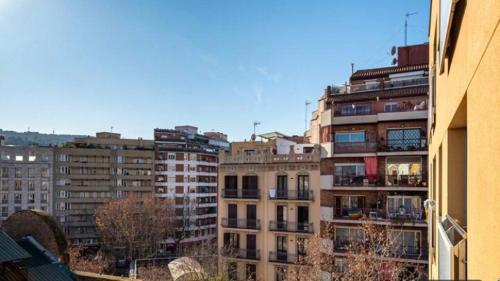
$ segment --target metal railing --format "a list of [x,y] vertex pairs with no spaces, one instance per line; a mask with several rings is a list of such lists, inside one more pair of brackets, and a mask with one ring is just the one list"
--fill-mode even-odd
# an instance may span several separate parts
[[415,187],[426,186],[427,177],[426,176],[421,174],[411,175],[399,175],[395,174],[397,175],[386,175],[385,178],[385,185],[388,186],[396,186],[411,187]]
[[272,231],[294,232],[307,233],[313,233],[314,231],[313,227],[313,223],[305,222],[299,222],[299,223],[284,221],[270,221],[269,224],[269,229]]
[[382,151],[392,152],[403,151],[408,151],[427,150],[427,138],[418,138],[416,139],[388,139],[380,142],[379,150]]
[[376,152],[377,150],[377,142],[367,141],[363,142],[334,142],[334,153],[363,153]]
[[350,88],[350,93],[369,91],[374,91],[378,90],[391,89],[420,86],[429,84],[428,77],[420,77],[422,78],[417,78],[398,80],[381,81],[376,83],[362,84],[351,84],[349,88]]
[[260,189],[222,189],[221,192],[221,197],[224,198],[231,198],[250,199],[259,199],[260,197]]
[[252,249],[240,249],[228,248],[224,247],[226,248],[221,248],[220,251],[221,255],[224,256],[234,258],[247,259],[256,260],[260,260],[260,250]]
[[269,199],[274,200],[313,200],[313,191],[311,190],[307,191],[289,190],[276,190],[275,194],[269,193]]
[[270,251],[269,254],[269,258],[268,258],[270,262],[290,263],[297,263],[298,261],[298,257],[296,254],[292,254],[285,251]]
[[221,225],[226,228],[230,228],[251,229],[260,229],[260,220],[258,219],[247,219],[227,218],[222,218]]
[[343,175],[334,175],[334,185],[337,186],[359,186],[370,185],[374,185],[375,182],[372,180],[368,180],[367,176],[363,175],[349,175],[351,176]]

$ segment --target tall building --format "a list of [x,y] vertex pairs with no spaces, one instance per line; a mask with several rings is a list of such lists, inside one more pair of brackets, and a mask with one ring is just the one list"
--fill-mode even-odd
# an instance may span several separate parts
[[500,212],[500,175],[497,170],[500,165],[500,79],[500,1],[494,0],[472,1],[443,1],[431,1],[430,28],[430,88],[432,109],[429,120],[429,169],[430,173],[429,214],[430,279],[453,280],[498,280],[500,276],[500,221],[497,216]]
[[154,133],[155,149],[155,193],[157,197],[171,198],[175,200],[176,215],[179,222],[179,228],[175,236],[167,240],[167,247],[187,247],[206,241],[215,241],[217,227],[216,223],[217,209],[217,180],[218,152],[229,147],[226,134],[215,132],[208,132],[202,135],[198,133],[198,128],[191,126],[176,126],[175,130],[165,129],[155,129]]
[[[394,255],[396,260],[425,267],[427,263],[427,228],[425,212],[423,204],[427,196],[428,185],[427,170],[427,143],[428,65],[427,44],[398,48],[398,66],[358,70],[351,75],[349,84],[341,87],[328,87],[320,102],[324,103],[319,114],[319,137],[322,149],[321,164],[321,217],[323,237],[333,237],[324,239],[324,253],[334,257],[334,270],[342,272],[350,246],[364,241],[363,223],[373,224],[380,229],[390,225],[387,235],[397,243]],[[323,275],[327,280],[329,275],[325,272]]]
[[140,139],[124,139],[117,133],[102,132],[93,137],[78,138],[64,146],[55,148],[54,155],[54,173],[55,215],[58,221],[62,225],[68,240],[72,244],[94,245],[98,243],[94,217],[96,208],[112,199],[126,197],[130,192],[139,197],[145,194],[152,194],[154,187],[153,162],[154,158],[153,141]]
[[52,187],[53,151],[52,147],[28,146],[8,146],[0,145],[0,223],[13,213],[20,210],[35,209],[44,211],[53,214],[53,191]]
[[221,152],[219,159],[220,163],[219,172],[218,244],[221,252],[218,270],[227,271],[231,280],[263,280],[275,281],[287,280],[288,268],[298,262],[300,256],[305,254],[305,246],[309,238],[320,230],[319,217],[319,167],[320,153],[319,146],[311,144],[297,143],[278,133],[261,135],[268,141],[255,141],[233,142],[229,152]]

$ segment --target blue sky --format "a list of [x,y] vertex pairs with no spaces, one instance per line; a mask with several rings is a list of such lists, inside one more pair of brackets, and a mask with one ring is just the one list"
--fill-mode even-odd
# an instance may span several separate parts
[[404,13],[419,12],[410,18],[408,30],[408,44],[427,42],[429,0],[292,1],[256,0],[249,1],[227,0],[131,1],[121,0],[66,0],[0,0],[0,128],[23,131],[30,127],[32,131],[82,134],[91,134],[111,128],[127,137],[152,138],[153,127],[168,128],[182,124],[192,124],[204,131],[215,130],[227,133],[232,141],[250,137],[253,120],[262,121],[257,132],[278,131],[288,134],[302,134],[304,129],[304,100],[313,100],[309,112],[314,108],[326,85],[343,83],[349,78],[351,61],[357,69],[390,65],[391,58],[388,52],[392,46],[404,44]]

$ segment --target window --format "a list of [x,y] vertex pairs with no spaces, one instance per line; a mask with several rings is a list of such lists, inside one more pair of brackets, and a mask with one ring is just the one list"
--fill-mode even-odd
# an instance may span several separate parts
[[34,178],[35,176],[35,168],[28,168],[28,177],[30,178]]
[[347,105],[342,105],[341,108],[341,115],[345,116],[354,115],[364,115],[371,114],[371,105],[369,104],[351,104]]
[[404,150],[414,148],[419,148],[425,146],[425,138],[421,138],[421,132],[420,128],[416,128],[412,129],[387,129],[387,146],[392,149],[402,149]]
[[176,153],[168,153],[168,160],[175,160],[176,159],[175,154]]
[[49,156],[47,155],[41,155],[41,162],[49,162]]
[[15,177],[17,178],[21,178],[22,176],[22,169],[18,167],[16,168],[15,169]]
[[335,142],[365,142],[365,132],[361,131],[359,132],[339,132],[335,133]]
[[254,150],[246,149],[248,150],[244,150],[244,155],[247,156],[255,155],[256,154],[255,150]]
[[34,204],[35,202],[35,194],[33,193],[29,193],[28,196],[28,204]]
[[354,164],[335,164],[335,175],[334,179],[336,185],[352,185],[356,184],[360,185],[363,184],[365,173],[365,167],[364,163],[358,163]]
[[36,157],[37,158],[34,152],[30,152],[28,157],[28,161],[31,162],[32,162],[36,161]]
[[17,191],[21,191],[22,189],[22,181],[20,180],[15,180],[14,184],[15,182],[14,189]]
[[8,207],[4,206],[6,207],[2,207],[1,210],[1,216],[4,217],[8,217]]
[[365,235],[363,229],[361,228],[335,227],[335,248],[347,249],[351,244],[356,243],[363,243]]
[[24,159],[25,158],[21,155],[16,155],[15,158],[16,161],[23,161]]
[[7,167],[2,167],[0,170],[0,176],[4,178],[8,178],[9,176],[9,168]]
[[28,190],[30,191],[34,191],[35,189],[35,182],[33,180],[29,180],[28,183]]
[[385,103],[384,106],[384,112],[395,112],[399,111],[399,105],[398,103],[390,102],[389,103]]
[[41,196],[41,201],[39,201],[43,204],[47,203],[48,198],[48,194],[46,193],[42,193]]
[[403,216],[411,216],[415,218],[422,218],[421,198],[417,196],[387,196],[387,211],[390,217]]
[[14,196],[14,203],[17,204],[21,204],[22,202],[22,194],[18,193],[15,193]]
[[421,184],[423,180],[422,177],[422,170],[421,157],[386,157],[386,185],[391,186],[395,185],[398,186],[417,186]]
[[2,179],[0,182],[0,190],[3,191],[9,191],[9,181],[5,179]]
[[6,161],[10,160],[10,155],[3,152],[0,154],[0,160]]
[[47,191],[49,186],[49,185],[48,181],[41,181],[41,191]]
[[59,160],[57,161],[64,162],[68,162],[69,158],[70,157],[66,154],[59,154],[57,158]]
[[71,174],[71,171],[69,167],[67,166],[61,166],[59,170],[60,174],[64,174],[68,175]]
[[308,247],[308,240],[307,238],[299,237],[297,239],[297,254],[302,255],[306,255],[306,254]]
[[276,281],[286,281],[287,279],[287,268],[285,267],[277,266],[276,269]]
[[8,193],[1,193],[0,195],[2,205],[3,204],[7,204],[8,202]]
[[334,267],[336,272],[340,273],[345,271],[345,268],[346,260],[341,258],[336,257],[334,261]]
[[47,168],[41,168],[40,171],[41,177],[49,177],[49,169]]
[[390,240],[395,246],[396,253],[399,255],[407,255],[412,256],[420,254],[420,231],[409,231],[393,230],[389,230],[389,236]]

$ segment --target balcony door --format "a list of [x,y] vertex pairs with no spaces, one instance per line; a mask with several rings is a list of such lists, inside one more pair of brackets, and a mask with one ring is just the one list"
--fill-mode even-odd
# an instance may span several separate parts
[[278,175],[277,178],[277,192],[276,197],[279,198],[287,198],[288,190],[288,179],[287,175]]
[[225,195],[228,197],[233,198],[237,197],[237,176],[233,175],[229,175],[231,176],[225,176],[224,181]]
[[277,259],[280,260],[286,261],[287,259],[287,246],[288,241],[287,240],[287,236],[278,236],[276,237],[277,249],[276,247],[277,255]]
[[425,138],[421,137],[422,133],[420,128],[414,128],[410,129],[387,129],[387,146],[391,149],[398,149],[403,150],[416,149],[425,146]]
[[236,229],[238,222],[237,224],[238,219],[237,210],[237,205],[235,204],[228,204],[228,226],[231,227],[235,227]]
[[246,206],[247,214],[247,228],[256,229],[257,227],[256,207],[256,205],[248,205]]
[[224,250],[228,251],[237,251],[239,248],[239,234],[235,233],[224,233]]
[[309,207],[307,206],[298,206],[297,209],[297,226],[298,230],[305,231],[309,231],[308,226],[309,228],[309,223],[308,225],[309,219]]
[[256,264],[246,264],[246,279],[244,280],[256,280]]
[[248,198],[253,198],[257,196],[258,188],[258,178],[255,174],[251,176],[243,176],[242,189],[243,197]]
[[282,205],[278,205],[276,210],[276,214],[277,228],[280,229],[286,230],[287,218],[288,217],[287,210],[287,206]]
[[247,234],[246,238],[246,242],[247,256],[249,258],[255,259],[257,257],[256,248],[256,235],[252,234]]
[[298,198],[305,198],[308,196],[309,190],[309,176],[307,175],[298,175],[298,184],[297,189],[298,195],[297,193]]

